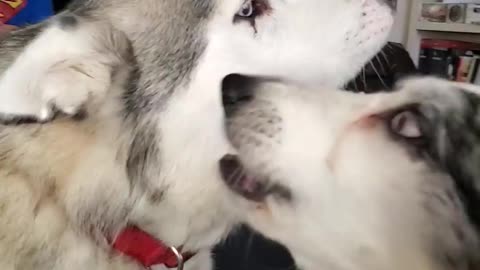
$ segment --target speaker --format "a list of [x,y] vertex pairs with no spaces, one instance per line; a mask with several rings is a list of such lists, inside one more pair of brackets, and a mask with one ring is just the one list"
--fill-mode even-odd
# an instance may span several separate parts
[[466,4],[449,4],[448,7],[447,19],[446,22],[449,23],[465,23],[466,13]]

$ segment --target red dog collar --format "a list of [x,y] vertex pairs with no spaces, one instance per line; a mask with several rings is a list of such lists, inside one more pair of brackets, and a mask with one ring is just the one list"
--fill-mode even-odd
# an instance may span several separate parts
[[164,265],[169,268],[178,268],[179,270],[183,268],[183,264],[195,254],[188,253],[180,253],[176,248],[167,246],[150,235],[143,231],[135,227],[128,227],[119,234],[115,240],[112,246],[115,250],[135,260],[147,268],[148,268],[154,265]]

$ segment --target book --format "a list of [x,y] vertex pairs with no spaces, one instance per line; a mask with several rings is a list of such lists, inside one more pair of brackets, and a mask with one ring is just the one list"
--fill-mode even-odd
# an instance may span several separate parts
[[467,80],[468,83],[473,83],[474,80],[478,69],[480,60],[480,56],[478,55],[474,55],[472,60],[470,64],[470,68],[468,73]]
[[418,70],[423,74],[433,75],[451,80],[463,82],[471,82],[475,81],[480,61],[480,44],[443,40],[424,39],[426,40],[422,40]]
[[461,56],[460,59],[457,70],[457,75],[455,81],[462,82],[468,82],[468,76],[470,71],[470,67],[473,59],[473,56]]

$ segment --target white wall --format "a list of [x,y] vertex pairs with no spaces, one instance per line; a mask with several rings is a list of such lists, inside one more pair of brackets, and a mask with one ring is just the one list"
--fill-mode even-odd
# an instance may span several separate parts
[[407,39],[408,31],[410,16],[410,7],[412,0],[397,0],[397,11],[395,15],[395,21],[389,40],[393,42],[397,42],[406,45]]

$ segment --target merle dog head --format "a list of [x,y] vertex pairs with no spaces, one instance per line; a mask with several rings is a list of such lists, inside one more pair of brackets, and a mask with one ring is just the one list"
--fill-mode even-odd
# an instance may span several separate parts
[[286,245],[291,251],[300,266],[307,270],[320,268],[358,270],[375,269],[478,269],[480,256],[479,249],[479,196],[480,170],[478,166],[480,133],[479,110],[480,92],[471,86],[434,79],[409,79],[399,85],[397,92],[387,94],[357,95],[340,91],[312,91],[270,80],[233,75],[224,80],[224,102],[228,117],[227,131],[238,152],[224,157],[220,162],[220,168],[225,182],[234,194],[233,198],[246,209],[248,223],[266,235]]

